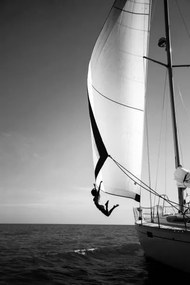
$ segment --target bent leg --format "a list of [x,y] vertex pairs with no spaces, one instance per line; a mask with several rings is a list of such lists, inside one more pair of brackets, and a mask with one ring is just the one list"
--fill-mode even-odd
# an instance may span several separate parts
[[108,211],[108,206],[109,200],[105,203],[106,211]]
[[115,208],[119,206],[118,204],[116,205],[115,205],[108,211],[107,216],[111,216],[110,215]]

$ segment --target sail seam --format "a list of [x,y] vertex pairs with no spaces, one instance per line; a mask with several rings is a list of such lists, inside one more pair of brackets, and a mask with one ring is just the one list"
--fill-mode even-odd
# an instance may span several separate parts
[[100,95],[106,99],[112,102],[125,107],[128,108],[139,111],[143,112],[145,110],[142,109],[127,105],[116,101],[106,96],[100,92],[91,84],[92,88]]
[[149,16],[149,13],[139,13],[126,10],[122,9],[118,7],[114,6],[115,9],[122,11],[126,13],[137,15],[144,16]]
[[134,31],[132,30],[137,31],[144,32],[148,32],[148,29],[138,29],[128,25],[121,23],[118,21],[117,20],[117,24],[128,29]]
[[[150,2],[149,4],[148,1],[146,1],[143,3],[140,1],[135,1],[135,4],[145,5],[150,6]],[[134,4],[134,0],[127,0],[127,2],[132,2],[130,3]]]
[[[134,57],[141,58],[142,58],[142,55],[141,54],[137,54],[121,49],[120,50],[125,54],[130,55]],[[141,81],[135,80],[137,82],[141,83]]]

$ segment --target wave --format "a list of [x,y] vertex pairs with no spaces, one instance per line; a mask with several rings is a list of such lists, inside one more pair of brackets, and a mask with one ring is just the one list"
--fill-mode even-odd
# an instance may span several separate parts
[[98,249],[96,248],[90,248],[86,249],[77,249],[72,252],[82,255],[86,255],[88,252],[92,252]]
[[77,255],[88,256],[88,257],[93,256],[93,257],[96,256],[96,258],[109,258],[113,256],[124,255],[132,255],[136,252],[140,251],[142,252],[141,248],[139,243],[127,243],[129,244],[119,245],[110,245],[98,247],[85,248],[81,248],[75,249],[66,253],[68,254],[70,253],[73,257]]

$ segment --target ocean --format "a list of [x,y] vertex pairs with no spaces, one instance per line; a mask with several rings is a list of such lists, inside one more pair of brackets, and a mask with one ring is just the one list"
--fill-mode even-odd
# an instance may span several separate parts
[[86,285],[92,285],[146,284],[161,284],[165,281],[175,282],[179,279],[181,284],[187,280],[190,276],[185,275],[146,259],[138,239],[137,234],[133,225],[64,225],[17,224],[0,224],[0,284],[35,284],[33,285],[41,284]]

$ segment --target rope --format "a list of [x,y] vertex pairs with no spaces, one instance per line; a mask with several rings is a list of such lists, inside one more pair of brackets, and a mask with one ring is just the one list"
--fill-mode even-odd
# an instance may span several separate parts
[[[138,185],[145,190],[153,194],[163,200],[169,204],[178,211],[179,204],[159,194],[153,189],[150,187],[145,183],[133,174],[118,162],[109,155],[109,156],[113,161],[120,169],[123,173],[131,179],[134,183]],[[183,218],[190,218],[187,215],[187,210],[189,209],[188,207],[184,205],[185,210],[182,212]]]
[[150,187],[140,179],[137,177],[127,169],[118,162],[112,157],[109,154],[110,159],[114,160],[113,161],[124,174],[136,184],[138,185],[145,190],[157,196],[167,202],[173,207],[178,210],[178,208],[179,204],[166,198],[159,194],[153,189]]
[[[183,155],[182,142],[181,144],[182,139],[181,141],[182,135],[181,130],[179,127],[178,130],[179,143],[179,147],[181,158],[181,160],[182,166],[184,161]],[[185,107],[181,92],[180,91],[178,88],[179,93],[179,97],[181,101],[182,105],[183,109],[184,107],[185,114],[189,122],[189,118],[187,110]],[[180,118],[180,115],[177,117]]]
[[[151,174],[150,167],[151,169],[150,164],[150,152],[149,139],[149,135],[148,122],[147,111],[145,114],[145,118],[146,134],[146,140],[147,152],[148,168],[148,172],[149,184],[151,187]],[[152,197],[150,192],[150,205],[152,209]],[[152,212],[151,215],[152,217]]]
[[183,99],[183,97],[180,90],[180,88],[178,85],[178,90],[180,99],[185,112],[186,118],[187,116],[189,123],[190,121],[190,119],[189,110],[187,109]]
[[[161,139],[163,127],[163,120],[164,114],[163,116],[165,103],[166,97],[166,87],[167,75],[167,71],[165,75],[164,89],[164,93],[162,105],[162,111],[161,120],[161,124],[159,136],[159,143],[158,150],[157,161],[156,166],[157,164],[156,173],[155,188],[156,189],[157,189],[158,181],[158,175],[159,165],[159,161],[161,149]],[[167,127],[167,124],[166,125]],[[165,168],[166,170],[166,167]],[[166,178],[166,175],[165,176]]]

